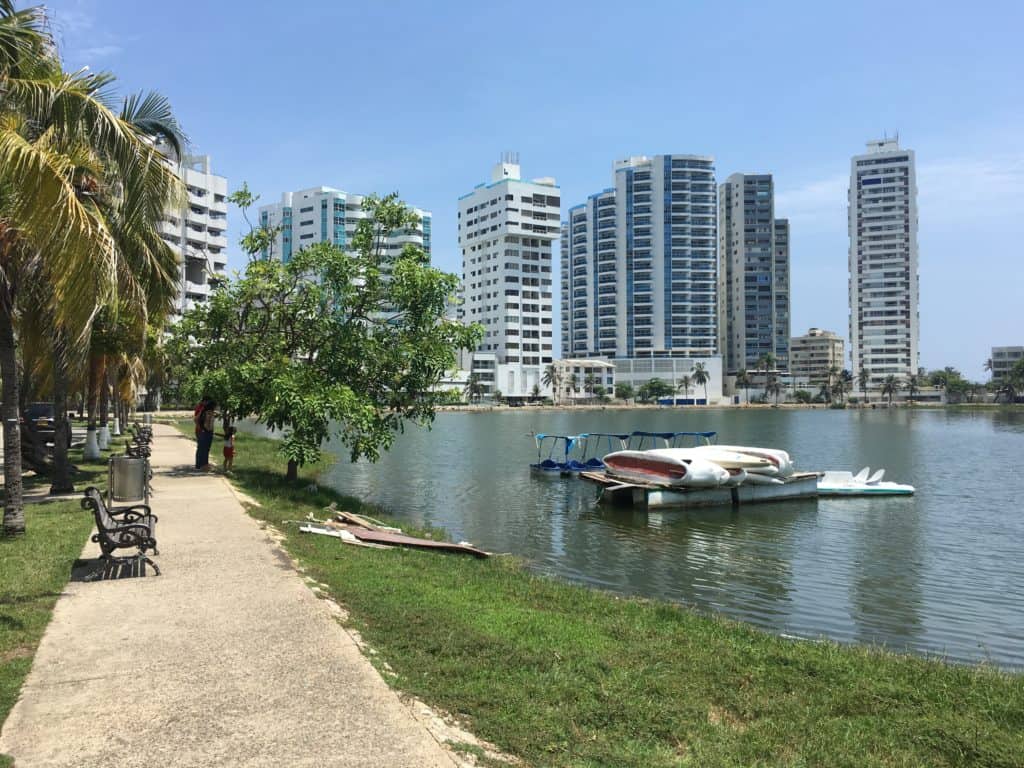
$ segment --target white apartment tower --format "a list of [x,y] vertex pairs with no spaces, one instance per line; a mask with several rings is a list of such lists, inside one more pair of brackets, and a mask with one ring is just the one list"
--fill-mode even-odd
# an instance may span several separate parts
[[518,153],[505,153],[493,168],[490,183],[482,183],[459,199],[458,240],[462,256],[462,320],[481,324],[486,334],[472,356],[472,372],[477,374],[487,393],[499,392],[514,400],[532,396],[535,387],[547,394],[542,382],[543,371],[553,360],[552,291],[552,244],[559,237],[560,191],[553,178],[521,179]]
[[851,370],[855,377],[866,367],[873,386],[877,386],[890,374],[902,379],[917,373],[919,365],[919,336],[918,221],[915,161],[913,150],[900,150],[898,138],[868,141],[866,153],[852,157],[849,193],[849,277]]
[[[295,252],[318,242],[328,242],[348,251],[358,223],[369,215],[363,208],[364,196],[345,192],[331,187],[322,186],[282,194],[280,203],[265,205],[259,207],[259,220],[262,227],[280,227],[272,248],[264,250],[260,257],[277,259],[287,263]],[[429,257],[431,250],[431,215],[429,211],[412,208],[421,220],[416,228],[393,232],[387,240],[388,255],[397,257],[407,242],[422,247]]]
[[167,217],[160,225],[160,235],[181,256],[180,275],[180,290],[170,321],[174,322],[186,311],[207,300],[213,287],[225,277],[227,261],[227,178],[212,173],[210,156],[185,156],[176,168],[187,189],[187,197],[182,209],[168,211]]
[[675,154],[633,157],[614,163],[614,186],[590,196],[586,202],[571,208],[563,225],[561,277],[562,297],[562,353],[565,357],[650,358],[708,358],[718,353],[716,297],[717,289],[717,190],[713,157]]

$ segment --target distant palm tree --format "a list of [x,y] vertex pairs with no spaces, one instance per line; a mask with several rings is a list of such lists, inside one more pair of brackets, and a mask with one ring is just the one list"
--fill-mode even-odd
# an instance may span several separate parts
[[746,369],[741,369],[737,372],[735,381],[736,385],[745,388],[746,402],[749,403],[750,399],[749,394],[749,390],[751,383],[751,378]]
[[892,405],[894,395],[901,388],[901,384],[894,375],[890,374],[884,379],[881,390],[882,396],[887,396],[889,405]]
[[920,376],[917,374],[913,374],[907,379],[908,399],[912,402],[915,398],[915,394],[919,391],[920,383]]
[[770,353],[766,353],[758,359],[758,366],[763,368],[765,376],[765,397],[767,400],[768,394],[768,387],[769,379],[768,374],[769,370],[773,368],[775,364],[775,356]]
[[584,378],[583,387],[584,385],[584,392],[588,395],[588,400],[592,399],[597,380],[593,373],[587,373]]
[[867,388],[870,381],[870,372],[862,363],[858,376],[860,387],[866,403],[867,401]]
[[539,400],[541,395],[541,390],[539,384],[535,383],[532,389],[531,394],[531,398],[534,400]]
[[692,377],[695,385],[704,387],[705,395],[705,404],[708,404],[708,391],[707,387],[710,377],[703,363],[699,362],[695,364]]
[[828,393],[826,399],[831,402],[832,395],[834,388],[834,384],[836,379],[840,373],[839,367],[833,364],[826,370],[827,384],[825,391]]
[[994,367],[992,358],[987,358],[984,364],[984,370],[988,372],[992,373]]
[[854,379],[852,372],[847,369],[843,369],[839,375],[838,382],[842,384],[840,394],[841,400],[845,400],[845,397],[848,392],[852,391]]
[[[572,396],[580,391],[579,382],[577,374],[571,374],[567,383],[567,388]],[[572,403],[576,402],[574,397],[569,400]]]
[[484,391],[484,387],[479,374],[475,373],[471,373],[464,388],[464,394],[468,402],[479,401]]
[[777,379],[773,375],[766,388],[766,396],[769,394],[774,395],[775,406],[777,406],[779,402],[779,398],[782,388]]
[[689,375],[684,375],[680,381],[677,387],[677,391],[684,393],[684,398],[688,398],[690,389],[692,385],[691,379]]
[[553,397],[553,401],[556,405],[558,401],[559,388],[562,382],[560,373],[558,367],[553,364],[549,364],[545,369],[541,379],[544,386],[552,389]]

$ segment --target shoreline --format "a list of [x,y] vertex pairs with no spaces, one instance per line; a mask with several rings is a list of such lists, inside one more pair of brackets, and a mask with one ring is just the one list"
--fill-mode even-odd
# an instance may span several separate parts
[[[231,481],[257,502],[247,512],[277,532],[294,559],[349,613],[345,624],[364,638],[368,654],[389,684],[439,710],[455,714],[470,732],[531,764],[565,766],[583,764],[676,765],[680,743],[697,764],[793,763],[836,764],[887,756],[888,764],[948,764],[960,745],[970,740],[977,764],[1014,764],[1024,757],[1017,721],[1024,702],[1022,676],[984,665],[957,665],[932,657],[893,653],[880,647],[788,639],[724,617],[664,601],[630,598],[532,573],[521,560],[507,556],[482,560],[412,551],[365,549],[302,533],[284,521],[318,515],[331,500],[344,509],[387,519],[388,511],[318,485],[317,479],[333,458],[301,470],[299,483],[286,483],[274,440],[247,436]],[[189,437],[189,421],[177,425]]]

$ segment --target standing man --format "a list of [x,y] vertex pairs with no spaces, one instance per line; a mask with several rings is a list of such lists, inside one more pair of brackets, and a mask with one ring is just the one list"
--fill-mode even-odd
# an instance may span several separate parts
[[209,471],[211,467],[209,461],[209,455],[213,439],[216,414],[216,402],[212,399],[207,399],[196,417],[197,435],[196,470]]

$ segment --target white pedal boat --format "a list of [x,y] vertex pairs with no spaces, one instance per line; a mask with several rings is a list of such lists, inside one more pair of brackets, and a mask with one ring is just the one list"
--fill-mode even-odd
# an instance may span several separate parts
[[819,477],[817,485],[819,496],[856,496],[911,495],[916,491],[913,485],[901,484],[882,480],[885,470],[881,469],[869,476],[870,468],[864,468],[855,475],[846,471],[826,471]]
[[676,487],[709,488],[729,484],[734,480],[730,471],[687,448],[665,448],[641,451],[627,450],[608,454],[603,459],[608,474],[628,482],[648,483]]
[[749,446],[715,445],[706,447],[739,453],[761,458],[767,461],[775,468],[775,472],[760,471],[761,474],[777,474],[783,477],[791,475],[794,471],[794,465],[787,451],[778,449]]

